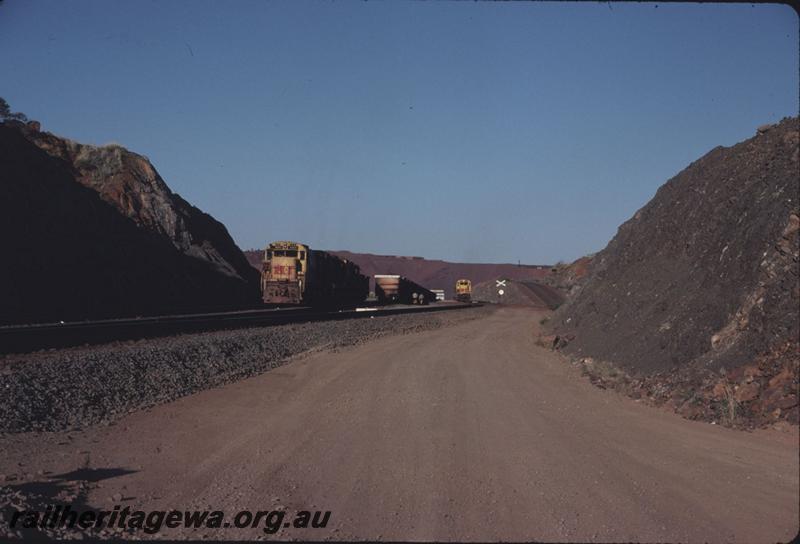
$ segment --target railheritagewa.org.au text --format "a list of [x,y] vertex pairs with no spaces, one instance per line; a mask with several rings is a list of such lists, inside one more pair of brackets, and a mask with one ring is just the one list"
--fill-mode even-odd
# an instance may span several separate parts
[[282,528],[306,529],[311,528],[325,528],[330,520],[331,511],[298,511],[292,514],[282,510],[240,511],[230,517],[220,510],[163,510],[143,511],[117,505],[111,510],[74,510],[68,505],[46,506],[45,511],[37,510],[23,510],[12,512],[8,526],[13,529],[104,529],[141,530],[149,534],[155,534],[164,529],[223,529],[227,528],[246,529],[261,528],[265,534],[273,534]]

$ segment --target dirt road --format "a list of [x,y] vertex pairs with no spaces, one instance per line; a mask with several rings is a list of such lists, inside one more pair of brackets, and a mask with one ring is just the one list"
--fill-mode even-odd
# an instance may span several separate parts
[[[118,504],[150,510],[208,508],[232,514],[240,510],[330,510],[332,515],[326,529],[284,529],[268,538],[421,540],[769,542],[790,540],[798,531],[798,429],[748,433],[690,421],[591,386],[557,355],[534,345],[534,332],[542,313],[507,307],[483,319],[437,330],[385,338],[339,352],[309,355],[263,375],[130,415],[111,426],[70,433],[30,434],[1,438],[0,472],[28,471],[41,490],[83,477],[90,481],[87,504],[100,509]],[[162,530],[161,537],[247,539],[267,536],[259,529]]]

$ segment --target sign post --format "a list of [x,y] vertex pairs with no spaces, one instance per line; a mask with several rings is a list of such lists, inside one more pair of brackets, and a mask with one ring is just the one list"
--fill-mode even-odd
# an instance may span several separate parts
[[496,280],[496,286],[498,289],[498,294],[501,300],[504,294],[504,290],[503,287],[506,287],[506,281],[505,279],[503,280]]

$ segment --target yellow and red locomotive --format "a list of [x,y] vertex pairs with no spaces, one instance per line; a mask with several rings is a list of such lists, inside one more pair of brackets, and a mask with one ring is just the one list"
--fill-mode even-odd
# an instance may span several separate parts
[[455,288],[456,300],[461,302],[465,302],[467,303],[471,302],[471,293],[472,287],[470,279],[460,279],[456,281]]
[[323,251],[313,250],[304,244],[288,241],[277,241],[269,244],[264,253],[261,280],[261,287],[263,302],[273,304],[298,304],[318,306],[339,306],[362,303],[369,295],[369,278],[361,274],[358,266],[354,263]]

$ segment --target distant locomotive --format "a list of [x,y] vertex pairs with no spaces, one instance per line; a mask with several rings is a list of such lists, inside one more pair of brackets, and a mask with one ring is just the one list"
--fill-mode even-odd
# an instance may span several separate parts
[[314,306],[359,304],[365,300],[369,293],[369,278],[361,274],[359,268],[356,264],[323,251],[311,250],[307,245],[288,241],[272,242],[266,249],[263,262],[261,281],[262,298],[265,303],[314,305]]
[[457,301],[469,303],[471,302],[471,294],[472,288],[471,281],[467,279],[458,279],[455,285],[456,299]]
[[431,291],[400,275],[375,275],[375,294],[379,304],[390,304],[394,303],[405,304],[414,304],[425,305],[436,300],[436,295]]

